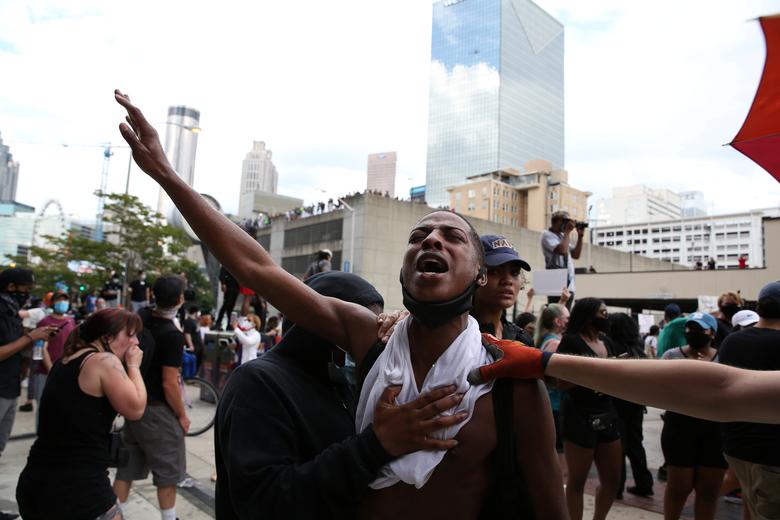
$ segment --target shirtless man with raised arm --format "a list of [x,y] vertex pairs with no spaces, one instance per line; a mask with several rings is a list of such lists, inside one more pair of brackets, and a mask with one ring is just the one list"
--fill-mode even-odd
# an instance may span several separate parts
[[[260,293],[286,316],[306,330],[317,331],[322,338],[347,350],[359,366],[377,339],[376,316],[365,307],[320,295],[274,263],[269,254],[243,231],[214,209],[177,175],[165,156],[156,131],[123,93],[115,91],[116,100],[128,111],[127,123],[120,124],[120,131],[132,149],[135,162],[165,190],[197,235],[242,285]],[[408,322],[408,356],[416,385],[415,392],[424,389],[424,381],[447,350],[470,328],[469,313],[473,289],[485,283],[481,241],[467,220],[451,212],[435,211],[422,219],[411,232],[401,272],[405,306],[413,313]],[[361,514],[368,518],[397,518],[400,513],[407,518],[479,518],[490,487],[497,482],[490,466],[491,454],[496,446],[496,429],[490,392],[476,399],[468,421],[454,437],[456,442],[426,436],[432,428],[420,429],[420,437],[429,444],[429,450],[449,449],[420,488],[401,482],[373,489]],[[567,518],[562,482],[554,447],[555,436],[547,393],[538,381],[518,381],[513,384],[515,448],[519,468],[527,484],[535,518]],[[391,455],[401,455],[403,450],[384,447]],[[461,388],[467,387],[464,374],[461,381],[453,381]],[[405,410],[412,420],[416,411]],[[464,402],[475,387],[469,387]]]

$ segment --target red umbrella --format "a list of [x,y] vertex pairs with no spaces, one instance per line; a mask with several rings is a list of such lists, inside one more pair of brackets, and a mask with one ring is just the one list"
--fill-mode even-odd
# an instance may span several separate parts
[[758,18],[766,40],[766,56],[764,68],[760,82],[749,112],[741,128],[730,144],[733,147],[762,167],[780,182],[780,14]]

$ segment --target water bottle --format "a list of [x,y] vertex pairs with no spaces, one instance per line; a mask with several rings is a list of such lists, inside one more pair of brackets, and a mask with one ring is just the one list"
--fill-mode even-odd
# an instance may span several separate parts
[[32,355],[32,360],[39,361],[43,359],[43,355],[44,341],[42,340],[36,340],[34,343]]

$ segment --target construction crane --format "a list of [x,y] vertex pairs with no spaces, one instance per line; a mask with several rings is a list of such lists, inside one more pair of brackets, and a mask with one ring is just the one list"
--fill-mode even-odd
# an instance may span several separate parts
[[110,162],[110,159],[113,154],[113,150],[117,148],[129,148],[129,146],[123,145],[113,145],[109,142],[94,144],[77,144],[63,143],[62,147],[98,147],[103,149],[103,161],[98,198],[98,204],[96,216],[95,237],[97,241],[103,241],[103,228],[104,206],[105,204],[104,195],[107,189],[107,185]]

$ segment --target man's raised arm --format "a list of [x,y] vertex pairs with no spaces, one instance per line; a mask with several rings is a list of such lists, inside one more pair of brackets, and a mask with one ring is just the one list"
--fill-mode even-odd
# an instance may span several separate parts
[[224,267],[245,286],[262,295],[286,316],[304,328],[315,332],[324,339],[350,351],[368,349],[376,340],[377,328],[375,315],[364,307],[318,294],[273,262],[271,256],[242,230],[209,204],[177,175],[164,153],[157,132],[146,119],[139,108],[132,104],[128,96],[116,89],[115,100],[127,110],[127,123],[120,124],[120,131],[132,150],[133,157],[138,166],[163,188],[200,239],[213,253]]

